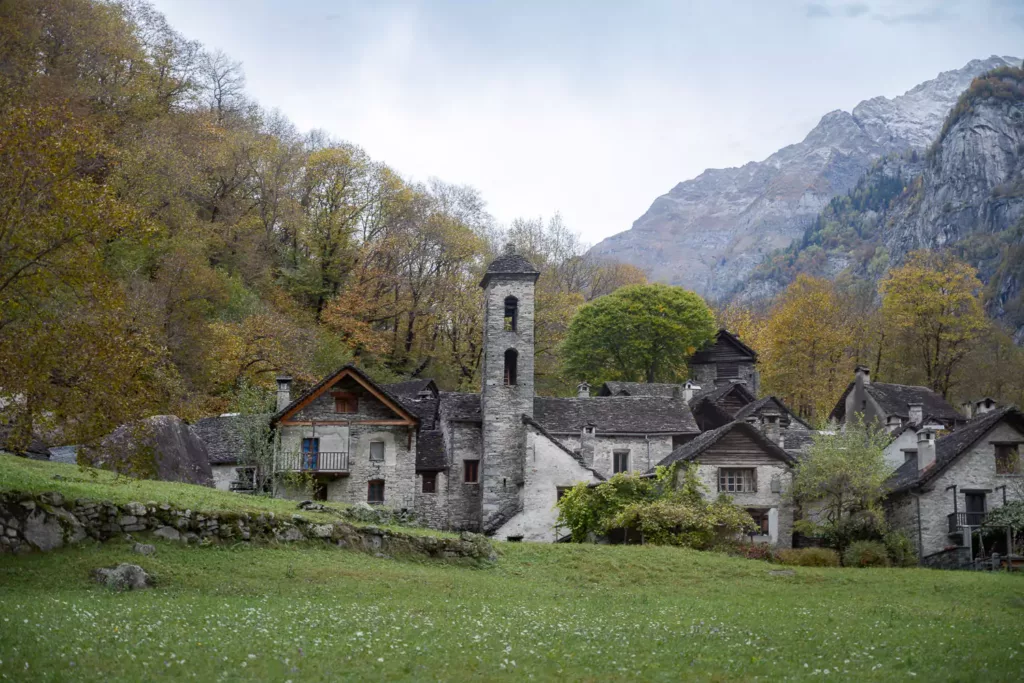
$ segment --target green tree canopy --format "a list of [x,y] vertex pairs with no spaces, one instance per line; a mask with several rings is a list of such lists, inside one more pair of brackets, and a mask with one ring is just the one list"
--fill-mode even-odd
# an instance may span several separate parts
[[563,362],[566,373],[572,377],[586,380],[594,384],[610,380],[660,382],[680,381],[687,376],[687,360],[701,346],[712,339],[716,331],[716,324],[711,310],[700,296],[684,289],[660,284],[647,284],[623,287],[580,308],[573,319],[563,346]]

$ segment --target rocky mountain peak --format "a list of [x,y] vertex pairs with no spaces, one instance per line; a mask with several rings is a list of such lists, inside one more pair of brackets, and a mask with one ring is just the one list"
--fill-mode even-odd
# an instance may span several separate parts
[[929,145],[939,132],[949,110],[974,78],[997,67],[1021,65],[1018,58],[994,56],[972,61],[960,69],[945,72],[895,98],[877,97],[859,103],[851,112],[838,110],[827,113],[803,141],[783,148],[762,161],[726,169],[709,169],[693,179],[679,183],[669,192],[655,200],[649,210],[634,223],[631,229],[602,241],[592,249],[595,255],[625,261],[645,269],[651,279],[681,285],[715,299],[726,295],[740,283],[770,251],[787,246],[798,237],[832,197],[849,191],[877,158],[890,153]]

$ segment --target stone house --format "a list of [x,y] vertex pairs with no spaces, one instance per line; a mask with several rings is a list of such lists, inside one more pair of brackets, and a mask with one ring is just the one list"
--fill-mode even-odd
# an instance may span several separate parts
[[755,397],[760,392],[760,379],[756,364],[757,360],[757,353],[741,341],[738,336],[724,329],[720,329],[717,333],[714,341],[708,346],[696,352],[690,360],[690,377],[695,383],[706,387],[723,386],[738,382],[744,382]]
[[936,439],[934,430],[923,428],[917,431],[916,457],[902,464],[888,482],[890,493],[885,503],[890,523],[906,532],[918,550],[923,565],[949,566],[949,556],[971,558],[971,532],[981,526],[987,513],[1008,501],[1018,500],[1024,492],[1020,459],[1021,446],[1024,442],[1024,414],[1012,406],[1000,409],[984,412],[946,435]]
[[937,423],[949,431],[963,424],[968,418],[951,405],[939,394],[926,387],[872,382],[869,369],[862,365],[856,367],[854,380],[847,386],[828,418],[837,424],[844,424],[855,415],[860,415],[865,424],[873,422],[893,432],[909,424]]

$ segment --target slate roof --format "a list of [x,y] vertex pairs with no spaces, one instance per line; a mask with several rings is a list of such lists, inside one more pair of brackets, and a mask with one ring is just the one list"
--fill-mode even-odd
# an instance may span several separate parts
[[813,431],[800,429],[794,430],[787,429],[780,432],[783,438],[783,448],[792,455],[799,458],[813,443]]
[[756,362],[757,358],[757,352],[741,341],[738,336],[721,327],[716,334],[715,340],[707,344],[693,355],[690,361],[691,364],[704,364],[717,362],[711,351],[715,346],[721,342],[732,345],[743,354],[748,356],[750,360]]
[[534,276],[534,280],[539,274],[539,270],[526,258],[520,254],[512,253],[505,253],[494,259],[488,266],[485,274],[481,281],[480,285],[485,286],[490,276],[497,274],[505,274],[528,275]]
[[396,398],[402,406],[420,420],[420,430],[431,430],[435,428],[438,408],[440,401],[438,398],[420,399],[401,395]]
[[917,461],[912,459],[900,467],[887,483],[894,492],[925,484],[940,474],[961,455],[969,450],[994,427],[1003,420],[1011,421],[1018,430],[1024,431],[1024,414],[1012,405],[987,413],[970,421],[944,437],[937,439],[935,443],[936,459],[934,464],[921,472],[917,468]]
[[442,420],[477,422],[482,422],[481,395],[473,393],[441,392],[439,396],[440,406],[440,416]]
[[[909,403],[919,403],[923,405],[923,413],[933,419],[945,422],[963,421],[965,417],[937,393],[926,387],[872,382],[865,387],[866,391],[879,405],[887,415],[895,415],[909,420]],[[829,417],[841,421],[845,418],[846,399],[856,384],[851,382],[841,396]]]
[[737,382],[714,386],[710,386],[694,395],[690,402],[691,408],[702,400],[706,400],[712,403],[716,404],[730,393],[734,391],[738,392],[743,398],[749,402],[753,402],[756,398],[747,386],[741,382]]
[[735,420],[746,420],[746,418],[757,413],[761,409],[766,407],[773,402],[786,412],[792,421],[796,421],[800,425],[807,429],[811,429],[810,425],[805,422],[796,415],[782,400],[775,396],[767,396],[746,405],[738,411],[735,416]]
[[689,442],[678,447],[659,462],[657,466],[664,466],[683,461],[692,461],[732,431],[739,430],[760,445],[769,453],[787,463],[793,464],[796,458],[763,435],[761,431],[752,425],[739,421],[734,421],[717,429],[704,432]]
[[394,383],[382,385],[383,388],[393,396],[413,398],[417,397],[420,392],[429,390],[436,396],[438,392],[436,384],[433,379],[428,378],[424,379],[415,379]]
[[533,427],[558,447],[576,460],[583,467],[594,474],[598,479],[602,481],[606,479],[601,473],[586,465],[582,455],[578,452],[570,449],[556,437],[545,429],[542,425],[532,418],[523,414],[522,419],[523,423]]
[[595,426],[598,433],[671,433],[675,434],[698,433],[699,429],[687,404],[681,399],[670,399],[646,396],[614,396],[608,397],[573,398],[544,398],[538,397],[534,399],[534,419],[554,434],[570,434],[580,433],[585,425]]
[[636,396],[657,396],[665,398],[672,398],[677,390],[681,392],[684,385],[667,383],[652,383],[630,382],[611,381],[603,383],[599,396],[617,396],[621,395]]
[[439,471],[447,468],[447,459],[444,446],[443,436],[441,430],[422,430],[417,434],[416,471]]
[[[238,463],[238,454],[243,450],[243,442],[239,429],[240,416],[234,415],[211,417],[201,419],[191,425],[192,429],[205,444],[211,466],[221,464],[226,465]],[[269,420],[271,416],[265,414],[264,418]]]

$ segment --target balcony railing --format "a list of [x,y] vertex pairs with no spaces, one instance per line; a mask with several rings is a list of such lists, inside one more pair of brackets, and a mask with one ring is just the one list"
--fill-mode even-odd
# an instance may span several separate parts
[[962,527],[979,527],[985,522],[986,513],[982,512],[956,512],[948,515],[949,530],[949,534],[958,533]]
[[282,454],[278,460],[278,469],[282,471],[298,471],[316,473],[347,473],[349,469],[349,454],[345,452],[322,452],[308,453]]

